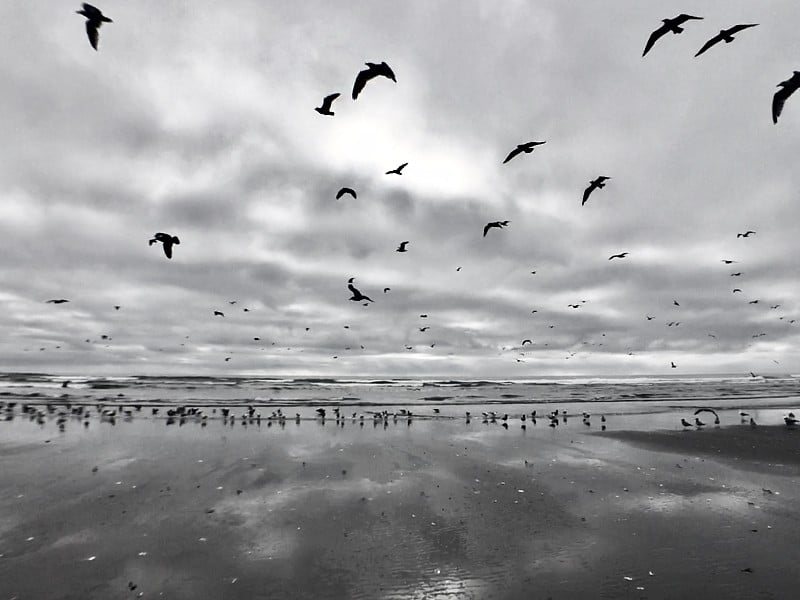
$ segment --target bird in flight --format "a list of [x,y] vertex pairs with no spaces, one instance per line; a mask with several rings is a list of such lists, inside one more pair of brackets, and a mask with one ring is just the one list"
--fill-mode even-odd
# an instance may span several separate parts
[[673,362],[671,360],[671,368],[677,368],[677,365]]
[[424,332],[431,328],[428,326],[424,326],[426,327],[422,327],[418,328],[420,332]]
[[611,255],[608,259],[609,260],[615,259],[616,258],[623,259],[630,253],[626,252],[623,252],[623,253]]
[[726,259],[723,259],[720,261],[727,265],[728,264],[733,264],[737,262],[737,261],[730,260]]
[[646,319],[649,321],[654,319],[655,317],[647,315],[646,314]]
[[732,293],[742,292],[743,291],[739,288],[734,288],[732,291]]
[[500,221],[490,222],[485,225],[483,232],[483,237],[486,236],[489,229],[494,228],[502,228],[507,226],[511,222],[507,220],[505,221]]
[[357,74],[352,91],[352,99],[356,100],[361,91],[363,90],[367,82],[376,77],[381,76],[386,77],[396,83],[395,75],[392,70],[386,62],[377,63],[365,62],[368,68],[361,71]]
[[773,122],[776,124],[786,101],[800,86],[800,71],[793,71],[793,75],[788,79],[778,84],[779,90],[774,94],[772,105],[772,114]]
[[771,305],[770,308],[772,309],[776,309],[780,307],[781,305],[779,304],[775,304],[777,305]]
[[328,95],[324,98],[321,106],[313,109],[321,115],[330,116],[334,116],[335,113],[330,110],[332,104],[340,95],[340,93],[336,93]]
[[343,196],[346,194],[350,194],[354,199],[357,199],[357,193],[351,188],[347,187],[343,187],[337,192],[336,197],[337,201],[338,200]]
[[409,164],[406,162],[391,170],[386,172],[385,174],[387,175],[392,174],[402,175],[402,170]]
[[539,145],[545,144],[545,141],[534,141],[526,143],[518,144],[508,155],[502,163],[505,164],[521,153],[529,153],[533,152],[534,148]]
[[524,339],[521,344],[522,345],[528,344],[532,344],[532,340],[530,339]]
[[673,304],[676,306],[680,306],[680,304],[676,301],[678,300],[673,300]]
[[734,40],[733,34],[737,33],[745,29],[757,26],[759,24],[738,24],[727,29],[720,30],[720,32],[706,42],[703,46],[695,55],[695,57],[699,56],[718,43],[724,41],[728,44]]
[[172,259],[172,251],[173,245],[181,244],[178,237],[167,233],[157,232],[153,238],[149,240],[149,245],[152,245],[157,242],[161,242],[163,245],[163,249],[165,254],[168,259]]
[[746,238],[751,236],[752,235],[756,234],[756,232],[751,230],[749,230],[743,233],[737,233],[737,238]]
[[386,287],[383,289],[383,293],[386,293],[392,289],[388,287]]
[[106,17],[99,9],[87,3],[83,3],[81,11],[75,11],[86,18],[86,30],[88,38],[92,47],[96,50],[98,49],[99,33],[99,29],[103,22],[113,22],[110,18]]
[[219,316],[223,317],[225,316],[223,312],[221,311],[216,310],[212,312],[214,316]]
[[663,19],[661,26],[652,32],[647,42],[642,56],[646,55],[657,41],[668,32],[675,34],[680,34],[684,30],[681,25],[690,20],[702,20],[703,18],[682,13],[676,17],[669,19]]
[[348,300],[355,301],[364,301],[373,302],[373,300],[367,296],[362,294],[352,283],[348,283],[348,289],[352,292],[352,296]]
[[749,304],[755,304],[759,303],[759,300],[757,299],[755,300],[749,301]]
[[590,195],[594,190],[599,188],[601,189],[605,187],[605,181],[611,179],[611,177],[605,176],[599,176],[595,179],[590,181],[590,185],[584,190],[583,194],[582,207],[586,203]]
[[735,277],[741,276],[742,274],[742,272],[737,272],[735,273],[731,273],[730,276]]
[[407,252],[407,248],[405,247],[411,242],[407,241],[402,241],[396,250],[396,252]]
[[46,303],[59,304],[67,303],[70,301],[69,300],[61,298],[59,299],[51,299],[46,301]]

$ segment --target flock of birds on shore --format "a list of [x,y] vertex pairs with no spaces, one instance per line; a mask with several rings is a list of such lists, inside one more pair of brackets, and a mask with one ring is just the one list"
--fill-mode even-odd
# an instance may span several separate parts
[[[352,100],[356,100],[364,90],[368,83],[378,78],[383,78],[396,83],[397,79],[393,70],[386,62],[367,62],[366,67],[356,74],[351,93]],[[646,42],[642,56],[646,56],[667,33],[678,34],[682,33],[686,24],[692,21],[699,21],[704,18],[687,14],[681,14],[673,18],[662,19],[662,25],[652,32]],[[86,31],[91,47],[98,51],[100,27],[105,23],[114,23],[99,8],[83,2],[82,9],[76,12],[85,18]],[[771,111],[773,123],[777,123],[787,100],[800,86],[800,71],[794,71],[790,78],[777,84],[778,89],[773,96]],[[694,56],[699,57],[721,43],[732,43],[734,35],[758,26],[755,22],[730,26],[707,40]],[[171,233],[158,232],[147,242],[151,246],[159,243],[167,259],[172,259],[175,246],[180,244],[179,237]],[[530,154],[545,144],[545,139],[520,143],[507,154],[501,164],[506,164],[522,155]],[[589,182],[582,195],[581,206],[585,205],[594,193],[605,188],[613,177],[606,175],[598,175]],[[355,285],[355,277],[351,277],[346,284],[351,294],[348,300],[368,306],[376,300]],[[320,116],[331,117],[335,115],[333,108],[341,93],[334,93],[324,96],[320,106],[313,108]],[[511,223],[509,219],[486,222],[483,228],[483,238],[493,230],[501,231]],[[341,187],[335,196],[338,201],[346,196],[358,198],[357,191],[350,187]],[[409,163],[405,162],[392,169],[388,170],[384,174],[401,176]],[[624,251],[610,255],[607,261],[622,261],[628,259],[630,252]],[[396,248],[397,253],[408,253],[412,240],[402,240]],[[757,233],[753,229],[736,234],[737,239],[749,238]],[[53,304],[64,304],[70,301],[65,298],[55,298],[46,301]],[[582,301],[567,305],[573,309],[580,309],[587,301]],[[669,327],[677,327],[682,323],[676,319],[665,323]],[[225,317],[224,311],[213,310],[213,317]],[[730,259],[721,259],[724,264],[729,265],[738,262]],[[524,362],[524,352],[520,352],[516,362]],[[520,351],[526,342],[534,343],[527,337],[519,347]],[[760,299],[751,299],[748,304],[758,304]],[[753,338],[764,337],[766,333],[753,334]],[[787,324],[795,324],[795,319],[785,319]],[[735,287],[733,293],[742,293],[742,288]],[[670,368],[679,367],[674,361],[670,361]],[[734,272],[731,276],[741,277],[742,272]],[[770,304],[771,309],[779,308],[780,304]],[[383,287],[384,294],[390,291],[391,287]],[[646,315],[648,321],[654,320],[654,316]],[[679,307],[680,303],[673,299],[673,305]],[[566,358],[570,358],[576,354],[571,351]],[[419,328],[420,332],[426,331],[429,327]],[[708,333],[709,337],[716,338],[716,334]],[[224,361],[232,360],[229,355]],[[120,306],[116,305],[114,310],[119,310]],[[406,344],[406,350],[413,349]],[[257,336],[254,341],[261,341]],[[629,348],[628,354],[633,355]]]

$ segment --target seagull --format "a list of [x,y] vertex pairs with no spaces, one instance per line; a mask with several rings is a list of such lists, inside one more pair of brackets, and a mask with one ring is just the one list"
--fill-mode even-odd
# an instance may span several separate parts
[[755,300],[749,301],[749,304],[755,304],[759,303],[759,300],[757,299]]
[[690,422],[686,421],[686,419],[685,418],[681,418],[681,424],[685,427],[691,427],[692,425]]
[[409,164],[406,162],[391,170],[386,172],[385,174],[387,175],[392,174],[402,175],[402,170]]
[[699,418],[695,417],[695,424],[698,428],[706,426],[705,425],[705,423],[701,422]]
[[647,42],[642,56],[645,56],[653,46],[657,40],[670,31],[675,34],[680,34],[683,30],[683,28],[679,26],[689,20],[702,20],[703,18],[682,13],[676,17],[669,19],[662,19],[662,26],[661,26],[652,32]]
[[732,291],[732,293],[735,293],[740,292],[741,294],[742,290],[739,288],[734,288]]
[[759,24],[739,24],[727,29],[720,30],[720,32],[706,42],[703,46],[695,55],[695,57],[699,56],[718,43],[722,41],[729,43],[734,40],[733,34],[737,33],[745,29],[757,26]]
[[46,303],[59,304],[67,303],[70,301],[67,299],[59,298],[61,299],[51,299],[46,301]]
[[353,293],[352,297],[348,300],[355,301],[366,301],[373,302],[373,300],[367,296],[363,295],[352,283],[348,283],[348,289]]
[[545,141],[534,141],[526,143],[518,144],[508,155],[502,163],[505,164],[521,153],[529,153],[533,152],[534,148],[539,145],[545,144]]
[[524,346],[526,343],[531,344],[532,344],[532,340],[530,339],[524,339],[521,344],[522,345]]
[[366,62],[368,68],[361,71],[357,74],[352,91],[352,99],[356,100],[358,96],[365,86],[368,81],[376,77],[381,76],[386,77],[396,83],[395,75],[392,70],[386,62],[382,62],[378,64]]
[[173,245],[177,245],[181,243],[178,237],[167,233],[157,232],[151,240],[147,244],[152,245],[157,242],[161,242],[163,245],[163,249],[165,254],[168,259],[172,259],[172,251]]
[[511,222],[507,220],[505,221],[500,221],[490,222],[485,225],[483,232],[483,237],[485,237],[490,228],[502,228],[507,226]]
[[675,300],[673,300],[673,304],[676,306],[680,306],[680,304]]
[[221,311],[216,310],[212,312],[214,316],[219,316],[223,317],[225,316],[223,312]]
[[727,259],[723,259],[720,261],[727,265],[736,263],[738,261],[735,261]]
[[737,233],[737,238],[746,238],[751,236],[752,235],[756,234],[756,232],[751,230],[749,230],[743,233]]
[[674,362],[671,361],[671,368],[677,368],[677,367]]
[[582,206],[586,203],[590,195],[594,190],[599,188],[601,189],[605,187],[605,181],[611,179],[611,177],[603,176],[599,176],[595,179],[590,181],[590,185],[584,190],[583,195]]
[[426,327],[422,327],[418,328],[420,332],[424,332],[431,328],[428,326],[424,326]]
[[330,110],[332,104],[340,95],[340,93],[336,93],[328,95],[324,98],[321,106],[313,109],[321,115],[330,116],[334,116],[335,113]]
[[630,253],[626,252],[622,252],[624,253],[616,254],[615,254],[609,257],[608,260],[611,260],[615,258],[623,259]]
[[386,287],[383,289],[383,293],[386,293],[392,289],[388,287]]
[[731,273],[730,276],[735,277],[741,276],[742,274],[742,272],[737,272],[735,273]]
[[775,304],[777,305],[771,305],[770,308],[772,309],[776,309],[780,307],[781,305],[779,304]]
[[407,248],[405,247],[411,242],[407,241],[402,241],[396,250],[396,252],[407,252]]
[[338,201],[342,196],[346,194],[350,194],[354,199],[357,199],[357,195],[355,191],[351,188],[347,187],[343,187],[337,192],[336,197]]
[[98,49],[99,33],[99,29],[104,21],[110,23],[114,21],[103,15],[99,9],[87,3],[83,3],[81,11],[75,11],[86,18],[86,30],[91,46],[96,50]]
[[772,109],[772,114],[773,122],[776,124],[779,117],[783,109],[784,104],[789,97],[800,87],[800,71],[793,71],[793,75],[788,79],[778,84],[781,89],[776,92],[773,98]]

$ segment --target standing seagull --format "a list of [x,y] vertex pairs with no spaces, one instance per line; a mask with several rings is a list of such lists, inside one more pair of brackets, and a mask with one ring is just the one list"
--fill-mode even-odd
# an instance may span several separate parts
[[502,221],[490,222],[485,225],[483,232],[483,237],[485,237],[490,228],[502,228],[507,226],[511,222],[506,220],[507,221]]
[[385,174],[387,175],[392,174],[402,175],[402,171],[408,164],[407,162],[400,165],[394,169],[386,172]]
[[702,20],[703,18],[682,13],[675,18],[662,20],[663,24],[658,28],[652,32],[647,42],[642,56],[645,56],[653,46],[657,40],[670,31],[675,34],[680,34],[684,29],[679,26],[689,20]]
[[325,97],[321,106],[314,109],[317,112],[322,115],[329,116],[334,116],[335,113],[330,110],[333,102],[335,100],[340,96],[340,93],[335,93]]
[[348,300],[355,301],[366,301],[373,302],[373,300],[367,296],[362,294],[352,283],[348,283],[348,289],[354,294]]
[[793,71],[793,75],[788,79],[778,84],[781,89],[776,92],[773,98],[772,111],[773,122],[776,124],[779,117],[783,109],[784,104],[789,97],[800,87],[800,71]]
[[157,242],[161,242],[163,245],[163,249],[165,254],[168,259],[172,259],[172,249],[173,245],[180,244],[179,237],[166,233],[159,232],[154,235],[154,238],[149,240],[149,245],[152,245]]
[[756,27],[759,24],[739,24],[727,29],[720,30],[719,34],[718,34],[707,41],[703,46],[695,55],[695,57],[699,56],[718,43],[722,41],[729,43],[734,40],[733,34],[748,28]]
[[103,15],[99,9],[87,3],[83,3],[81,11],[75,11],[86,18],[86,30],[91,46],[96,50],[98,49],[99,33],[99,29],[103,22],[113,23],[111,19]]
[[402,241],[396,250],[396,252],[407,252],[407,248],[406,247],[409,243],[409,241]]
[[378,76],[382,76],[392,80],[396,83],[395,75],[392,70],[386,62],[382,62],[378,64],[366,62],[368,68],[361,71],[357,74],[352,91],[352,99],[356,100],[358,96],[365,86],[368,81]]
[[610,179],[612,177],[604,176],[598,176],[597,178],[591,181],[589,186],[584,190],[583,195],[582,206],[586,203],[591,193],[596,189],[605,187],[605,181]]
[[518,144],[508,155],[502,163],[505,164],[521,153],[529,153],[533,152],[534,148],[539,145],[545,144],[547,141],[534,141],[526,143]]

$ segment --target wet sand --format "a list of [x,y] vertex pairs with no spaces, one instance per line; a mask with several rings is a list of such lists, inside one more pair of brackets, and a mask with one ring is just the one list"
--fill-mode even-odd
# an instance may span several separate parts
[[797,591],[797,534],[800,523],[800,486],[798,482],[800,429],[731,426],[701,431],[628,431],[624,418],[610,419],[606,433],[582,425],[579,417],[556,428],[509,421],[509,428],[458,419],[389,421],[386,427],[346,420],[343,427],[308,419],[299,424],[231,426],[218,421],[167,426],[164,420],[138,416],[130,421],[71,423],[61,433],[50,419],[43,427],[20,417],[0,424],[0,599],[225,598],[685,598],[794,598]]

